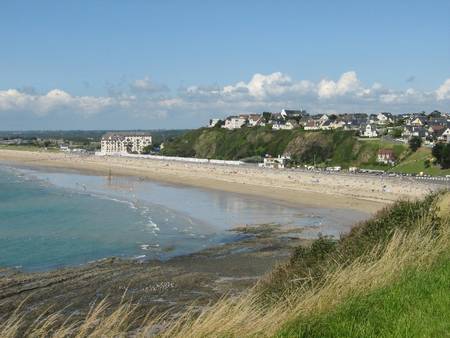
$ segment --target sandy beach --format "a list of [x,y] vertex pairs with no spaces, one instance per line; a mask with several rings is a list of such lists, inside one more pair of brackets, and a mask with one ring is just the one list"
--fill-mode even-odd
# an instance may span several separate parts
[[[183,311],[200,309],[225,295],[236,295],[251,287],[275,266],[288,260],[294,248],[310,245],[311,241],[294,235],[303,230],[272,224],[260,224],[253,227],[243,226],[230,230],[244,236],[242,240],[234,241],[202,250],[193,254],[178,256],[165,261],[152,260],[144,261],[123,259],[111,257],[74,267],[69,267],[48,271],[30,273],[15,269],[0,269],[0,273],[3,277],[0,282],[0,316],[15,310],[24,300],[30,311],[30,319],[37,318],[43,306],[73,314],[74,319],[84,318],[94,300],[106,297],[113,307],[125,300],[137,303],[137,314],[144,316],[150,309],[157,314],[171,311],[175,316]],[[420,182],[406,178],[317,173],[288,170],[270,170],[247,166],[224,166],[141,159],[68,155],[63,153],[35,152],[0,150],[0,162],[23,166],[74,170],[101,175],[132,176],[139,178],[250,195],[255,198],[266,198],[286,204],[328,208],[341,208],[372,213],[400,198],[418,198],[430,191],[443,187]]]
[[159,181],[190,186],[251,195],[262,198],[266,198],[293,205],[303,204],[307,206],[345,208],[373,213],[395,200],[402,199],[420,198],[432,191],[442,188],[441,186],[402,177],[393,177],[323,173],[288,170],[280,170],[264,169],[251,166],[230,166],[206,164],[202,164],[119,157],[82,156],[62,153],[18,151],[1,149],[0,154],[0,161],[35,167],[56,168],[78,170],[103,175],[119,175],[132,176]]

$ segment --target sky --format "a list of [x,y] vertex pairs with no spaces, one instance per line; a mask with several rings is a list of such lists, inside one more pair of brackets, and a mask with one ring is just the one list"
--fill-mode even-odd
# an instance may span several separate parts
[[303,108],[312,113],[391,112],[395,113],[438,110],[450,112],[450,1],[369,1],[264,1],[228,1],[115,0],[41,1],[0,0],[0,130],[59,129],[161,129],[194,128],[206,125],[210,118],[220,118],[233,114]]

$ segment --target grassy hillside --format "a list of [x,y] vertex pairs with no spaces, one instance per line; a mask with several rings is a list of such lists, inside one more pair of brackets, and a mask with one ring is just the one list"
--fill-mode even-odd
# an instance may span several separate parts
[[[23,328],[22,312],[13,313],[0,322],[0,337],[18,337],[24,335],[34,336],[57,337],[73,336],[78,337],[123,336],[146,337],[157,332],[160,337],[363,337],[387,336],[415,337],[448,335],[449,294],[450,210],[450,192],[430,196],[420,201],[398,203],[382,211],[370,220],[362,223],[337,242],[326,238],[319,239],[309,248],[298,248],[288,263],[277,268],[251,291],[239,297],[227,297],[199,312],[194,308],[180,317],[134,318],[135,307],[128,303],[110,311],[105,300],[93,308],[84,321],[71,323],[69,318],[62,326],[57,322],[64,313],[45,315],[30,326]],[[130,325],[142,322],[140,329],[130,332]]]
[[304,131],[299,129],[275,131],[264,127],[257,128],[244,128],[230,131],[222,128],[203,128],[191,131],[182,136],[165,143],[164,155],[233,160],[250,158],[267,154],[274,156],[285,154],[290,154],[292,158],[300,163],[331,165],[339,165],[345,167],[353,165],[364,166],[376,166],[376,156],[379,149],[384,148],[394,149],[399,158],[403,158],[407,152],[407,145],[397,145],[377,140],[358,140],[353,132],[340,130],[334,131]]
[[406,157],[403,161],[391,169],[390,171],[394,172],[409,173],[418,173],[422,172],[426,174],[435,176],[438,175],[450,175],[450,169],[443,170],[437,165],[430,164],[427,168],[425,165],[425,161],[433,159],[430,148],[422,147],[415,152]]
[[392,284],[371,292],[365,295],[360,295],[350,298],[331,312],[304,320],[300,320],[290,323],[278,333],[275,337],[359,337],[363,338],[378,337],[450,337],[450,283],[450,254],[441,255],[432,266],[424,270],[410,269],[400,276],[399,280]]

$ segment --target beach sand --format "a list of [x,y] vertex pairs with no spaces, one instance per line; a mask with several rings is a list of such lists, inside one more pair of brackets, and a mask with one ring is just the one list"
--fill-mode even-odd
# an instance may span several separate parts
[[[170,310],[174,315],[187,309],[201,308],[227,294],[236,295],[250,287],[275,266],[288,260],[293,249],[301,245],[309,245],[311,241],[292,236],[293,230],[271,225],[262,225],[256,228],[233,229],[246,235],[245,239],[208,249],[189,255],[176,257],[167,261],[148,261],[142,262],[110,258],[77,267],[72,267],[39,273],[28,273],[11,269],[0,269],[0,301],[0,316],[15,310],[23,301],[30,310],[28,320],[33,320],[41,314],[42,308],[50,307],[54,310],[72,314],[74,321],[83,318],[93,302],[107,297],[113,308],[124,300],[138,304],[137,314],[144,316],[151,310],[158,314]],[[317,207],[345,208],[372,213],[400,198],[417,198],[440,187],[405,178],[385,178],[374,176],[316,173],[287,170],[272,170],[246,166],[224,166],[141,159],[110,157],[80,156],[57,153],[0,150],[0,161],[25,166],[76,170],[103,175],[126,175],[165,182],[251,195],[257,198],[268,198],[281,203]]]
[[271,199],[294,206],[301,204],[305,206],[344,208],[373,213],[380,209],[387,204],[399,199],[411,199],[423,197],[431,191],[438,190],[440,186],[416,181],[410,178],[361,175],[352,174],[308,172],[295,170],[280,170],[261,168],[250,166],[233,166],[202,164],[121,157],[114,157],[84,156],[60,153],[5,150],[0,149],[0,161],[29,166],[38,167],[70,169],[105,175],[109,174],[131,176],[171,183],[244,194]]

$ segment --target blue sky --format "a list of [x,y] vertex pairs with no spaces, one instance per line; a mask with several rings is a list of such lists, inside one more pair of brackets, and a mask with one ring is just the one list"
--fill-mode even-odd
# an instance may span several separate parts
[[450,109],[450,1],[149,1],[4,1],[0,2],[0,129],[20,129],[187,128],[201,126],[210,118],[234,113],[302,107],[312,112],[390,111],[395,112],[440,109],[446,111]]

